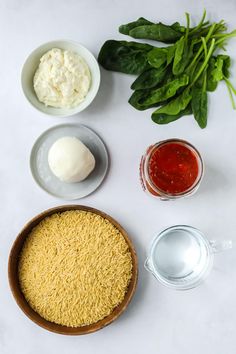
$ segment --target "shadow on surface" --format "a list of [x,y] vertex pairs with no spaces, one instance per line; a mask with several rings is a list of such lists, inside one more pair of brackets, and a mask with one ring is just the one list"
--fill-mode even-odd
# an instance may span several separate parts
[[203,178],[198,193],[201,194],[211,194],[215,192],[215,193],[219,191],[224,187],[227,185],[227,176],[213,166],[209,165],[207,161],[205,164],[205,170]]
[[[101,74],[101,81],[99,89],[97,94],[94,100],[89,107],[88,106],[84,112],[83,111],[84,116],[88,115],[89,116],[99,114],[104,111],[105,111],[106,107],[109,103],[110,102],[113,91],[113,73],[104,69],[100,66]],[[101,116],[99,116],[100,120]]]

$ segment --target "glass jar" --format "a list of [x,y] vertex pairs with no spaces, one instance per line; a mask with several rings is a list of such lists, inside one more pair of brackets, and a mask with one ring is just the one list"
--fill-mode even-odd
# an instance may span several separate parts
[[[191,195],[196,192],[202,179],[204,170],[203,161],[200,154],[195,147],[186,141],[179,139],[169,139],[157,143],[148,147],[146,153],[142,156],[140,164],[140,179],[144,191],[153,196],[162,200],[173,200]],[[156,165],[152,165],[154,157],[158,158]],[[161,183],[164,186],[158,185],[158,177]]]

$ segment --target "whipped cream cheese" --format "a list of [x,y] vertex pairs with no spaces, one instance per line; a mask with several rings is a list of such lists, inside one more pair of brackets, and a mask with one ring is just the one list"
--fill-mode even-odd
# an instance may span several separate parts
[[33,82],[35,91],[39,101],[43,102],[46,106],[50,106],[58,108],[72,108],[80,104],[85,98],[88,93],[91,83],[91,76],[89,68],[84,59],[78,54],[74,52],[55,48],[53,48],[41,57],[39,66],[34,76]]

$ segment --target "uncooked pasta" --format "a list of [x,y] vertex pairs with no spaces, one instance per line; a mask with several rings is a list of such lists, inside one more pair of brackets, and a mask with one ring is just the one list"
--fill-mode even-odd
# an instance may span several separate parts
[[77,210],[73,210],[60,213],[56,213],[44,219],[31,231],[24,244],[19,261],[19,280],[21,289],[28,303],[40,316],[49,321],[62,325],[73,327],[88,325],[96,322],[108,316],[123,300],[132,276],[132,259],[128,244],[121,233],[110,221],[95,213]]

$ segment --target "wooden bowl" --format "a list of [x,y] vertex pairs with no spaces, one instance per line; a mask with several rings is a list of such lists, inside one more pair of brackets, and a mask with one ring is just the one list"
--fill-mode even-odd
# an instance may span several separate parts
[[[78,205],[65,205],[46,210],[29,221],[17,237],[13,245],[9,256],[8,269],[8,275],[11,291],[17,303],[24,313],[33,321],[40,326],[50,331],[67,335],[79,335],[91,333],[100,329],[101,329],[114,321],[124,312],[132,298],[136,289],[138,272],[138,265],[137,256],[133,245],[126,232],[121,226],[121,225],[108,215],[96,209],[90,207]],[[69,327],[61,325],[48,321],[40,316],[39,314],[32,309],[26,300],[20,288],[18,277],[18,262],[20,253],[26,238],[35,226],[46,217],[58,212],[63,212],[69,210],[78,210],[89,211],[99,215],[109,220],[122,234],[129,246],[132,258],[133,268],[131,280],[123,301],[114,309],[112,313],[103,319],[93,324],[79,327]]]

